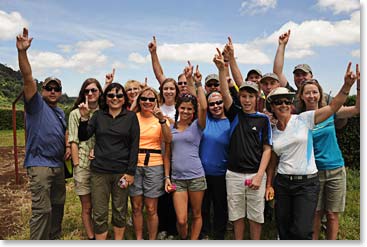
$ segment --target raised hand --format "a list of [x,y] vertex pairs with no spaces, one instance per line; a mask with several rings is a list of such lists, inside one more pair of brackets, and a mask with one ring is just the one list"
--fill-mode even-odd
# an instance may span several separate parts
[[[346,73],[344,77],[344,84],[346,84],[351,87],[353,85],[357,78],[357,75],[353,73],[353,70],[352,72],[351,67],[352,63],[350,61],[348,64]],[[359,73],[359,67],[357,63],[356,68],[357,70],[358,68],[358,72],[356,73]]]
[[153,36],[153,40],[148,44],[148,46],[150,53],[152,53],[156,52],[157,48],[157,45],[155,36]]
[[278,41],[279,45],[284,44],[285,46],[288,42],[290,35],[291,31],[289,29],[288,31],[280,35]]
[[186,61],[188,62],[188,66],[185,67],[184,70],[185,77],[188,79],[192,77],[193,71],[193,64],[192,66],[190,61]]
[[27,28],[23,28],[23,34],[19,34],[16,38],[16,46],[19,52],[20,51],[26,51],[30,46],[33,39],[34,38],[29,38],[28,34],[28,30]]
[[88,100],[87,97],[85,103],[81,103],[78,105],[79,111],[80,113],[82,118],[87,119],[89,118],[90,110],[88,104]]
[[156,106],[158,105],[155,105],[153,109],[151,111],[154,116],[160,121],[163,121],[164,120],[164,116],[161,110],[159,110],[161,109]]
[[108,85],[109,85],[113,82],[115,74],[115,68],[113,68],[112,71],[112,73],[107,73],[105,77],[106,77],[105,80],[105,84]]
[[359,64],[356,64],[356,72],[357,86],[357,90],[360,90],[360,73]]
[[234,49],[233,44],[231,38],[232,37],[228,37],[228,43],[225,45],[223,53],[225,60],[229,60],[234,58]]
[[149,78],[145,77],[144,83],[141,84],[141,87],[144,88],[148,86],[148,79]]
[[202,78],[202,75],[199,70],[199,65],[197,65],[196,68],[194,75],[194,81],[197,82],[201,82]]
[[216,53],[213,59],[213,61],[219,70],[224,69],[225,65],[224,58],[222,54],[218,48],[216,48],[217,52],[217,55]]

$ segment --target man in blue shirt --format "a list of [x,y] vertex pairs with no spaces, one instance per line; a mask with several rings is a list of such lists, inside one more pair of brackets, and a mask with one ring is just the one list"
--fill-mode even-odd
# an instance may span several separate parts
[[27,55],[27,50],[30,46],[33,38],[28,38],[28,30],[24,28],[23,33],[17,36],[16,44],[18,52],[18,58],[20,70],[22,74],[24,83],[24,96],[27,126],[26,130],[27,136],[26,154],[24,163],[30,180],[30,187],[32,203],[32,215],[30,221],[30,239],[57,239],[61,237],[61,227],[64,210],[65,197],[64,160],[70,158],[70,146],[65,147],[65,139],[66,125],[64,112],[56,105],[61,95],[61,82],[58,78],[52,77],[46,78],[42,85],[42,89],[41,94],[37,92],[37,86],[33,78],[30,64]]

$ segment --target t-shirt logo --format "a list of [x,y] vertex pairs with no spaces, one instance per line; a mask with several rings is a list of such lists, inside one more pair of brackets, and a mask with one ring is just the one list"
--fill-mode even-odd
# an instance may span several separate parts
[[256,131],[257,129],[255,125],[252,129],[252,130]]

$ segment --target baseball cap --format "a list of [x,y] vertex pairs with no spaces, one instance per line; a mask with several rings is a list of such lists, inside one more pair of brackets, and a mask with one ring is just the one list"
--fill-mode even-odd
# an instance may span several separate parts
[[207,84],[210,80],[214,80],[218,82],[219,82],[219,76],[216,74],[209,74],[205,79],[205,84]]
[[295,67],[293,71],[294,74],[296,70],[301,70],[307,73],[311,73],[312,75],[312,70],[310,66],[307,64],[299,64],[296,66]]
[[274,89],[268,94],[267,99],[267,101],[270,103],[274,100],[278,98],[286,98],[293,99],[295,96],[295,92],[292,92],[288,89],[284,87],[279,87]]
[[255,73],[262,77],[262,72],[258,69],[252,69],[250,70],[249,70],[247,74],[246,79],[246,81],[251,73]]
[[53,81],[56,82],[61,88],[61,80],[55,77],[47,77],[42,84],[42,86],[46,86],[48,84]]
[[264,74],[260,81],[261,84],[262,82],[262,81],[268,78],[271,78],[277,80],[279,83],[279,79],[278,76],[274,73],[267,73],[265,74]]
[[250,81],[246,81],[242,83],[239,89],[240,90],[246,88],[250,88],[256,91],[257,92],[259,92],[259,87],[257,83],[255,82]]

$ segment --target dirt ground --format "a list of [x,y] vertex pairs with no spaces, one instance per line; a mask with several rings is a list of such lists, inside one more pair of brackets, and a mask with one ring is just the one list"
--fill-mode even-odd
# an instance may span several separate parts
[[19,179],[20,183],[18,186],[15,181],[15,171],[13,151],[12,147],[0,147],[0,164],[1,162],[0,171],[0,239],[5,239],[9,236],[16,234],[21,227],[20,223],[21,215],[21,209],[27,208],[26,209],[30,210],[30,194],[27,189],[28,187],[28,180],[26,175],[26,171],[23,167],[24,153],[24,148],[18,148],[18,155]]

